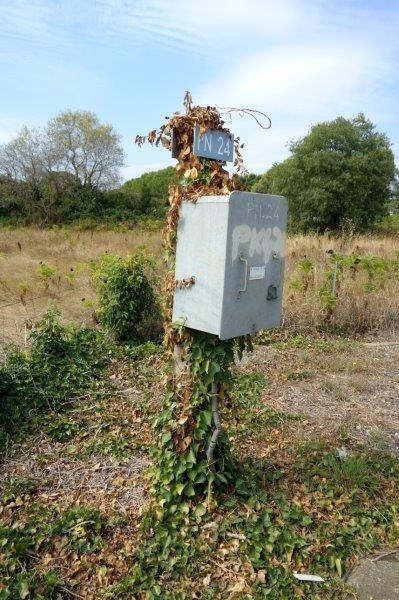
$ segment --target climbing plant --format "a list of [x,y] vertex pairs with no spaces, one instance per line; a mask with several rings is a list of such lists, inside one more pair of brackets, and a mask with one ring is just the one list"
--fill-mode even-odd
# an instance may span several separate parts
[[193,277],[176,282],[174,275],[176,233],[182,201],[195,203],[202,195],[224,195],[242,187],[238,174],[245,172],[241,152],[240,138],[234,138],[235,158],[234,162],[235,174],[231,177],[225,167],[225,162],[199,157],[193,153],[194,128],[199,127],[200,135],[209,130],[229,131],[225,124],[221,111],[215,107],[193,106],[191,95],[187,91],[184,98],[184,113],[177,112],[158,129],[150,131],[147,136],[136,135],[135,143],[140,146],[146,142],[172,149],[177,159],[176,173],[178,179],[169,186],[169,208],[163,235],[167,272],[164,282],[165,346],[167,354],[167,365],[165,399],[163,409],[155,423],[158,441],[154,454],[153,480],[153,492],[158,518],[177,513],[184,515],[191,513],[198,517],[206,511],[206,505],[200,502],[208,493],[208,505],[213,482],[227,484],[234,474],[234,462],[229,451],[227,438],[221,428],[218,407],[228,393],[231,379],[230,372],[236,351],[240,352],[246,347],[250,347],[250,340],[246,337],[222,341],[217,336],[189,329],[182,324],[172,323],[173,294],[176,287],[188,287],[196,284]]

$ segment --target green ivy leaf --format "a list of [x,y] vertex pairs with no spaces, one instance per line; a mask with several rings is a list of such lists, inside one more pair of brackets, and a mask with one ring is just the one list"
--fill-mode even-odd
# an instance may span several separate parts
[[177,484],[175,489],[178,495],[181,495],[182,492],[185,487],[185,484],[181,483],[179,484]]
[[189,504],[185,502],[181,504],[180,505],[180,512],[182,512],[184,514],[188,514],[190,509]]
[[196,508],[194,512],[194,516],[197,518],[199,518],[203,516],[207,511],[206,505],[204,503],[200,503]]
[[189,451],[188,457],[187,458],[187,462],[193,464],[197,463],[196,462],[196,457],[194,453],[192,446]]
[[161,440],[162,442],[162,444],[166,444],[167,442],[171,440],[172,434],[171,436],[171,432],[167,432],[165,433],[164,433]]

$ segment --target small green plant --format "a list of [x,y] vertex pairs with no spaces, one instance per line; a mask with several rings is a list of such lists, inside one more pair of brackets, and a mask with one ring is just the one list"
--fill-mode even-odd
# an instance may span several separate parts
[[99,309],[98,313],[101,324],[109,331],[113,333],[118,341],[139,341],[142,337],[142,328],[146,320],[159,313],[154,291],[150,281],[150,276],[153,271],[153,261],[140,252],[124,258],[116,255],[105,254],[92,264],[92,280],[99,296]]
[[383,287],[388,277],[391,266],[387,260],[376,256],[369,255],[360,256],[360,262],[367,275],[367,281],[364,285],[364,287],[367,292],[371,292]]
[[24,300],[26,296],[29,289],[29,286],[27,282],[25,281],[21,281],[18,286],[19,290],[19,297],[22,303]]
[[71,285],[73,285],[75,282],[77,278],[77,274],[71,270],[66,276],[66,278],[70,284]]
[[102,538],[102,533],[105,525],[98,510],[86,507],[69,508],[60,519],[55,522],[51,528],[50,536],[58,535],[67,537],[72,548],[76,550],[81,554],[85,554],[92,553],[102,548],[104,545]]
[[58,441],[65,441],[73,437],[78,433],[79,429],[79,424],[72,420],[66,417],[61,416],[49,422],[46,428],[46,432],[54,439]]
[[267,384],[267,380],[263,373],[256,371],[251,373],[245,373],[237,375],[234,381],[233,390],[233,396],[235,401],[240,407],[247,408],[251,408],[256,405],[261,395]]
[[[31,563],[32,557],[43,539],[45,532],[42,522],[42,518],[46,513],[46,508],[36,505],[41,512],[41,517],[28,514],[26,518],[18,522],[18,508],[14,512],[14,522],[7,525],[0,523],[0,546],[1,550],[0,573],[0,600],[25,600],[29,599],[36,600],[58,600],[60,589],[60,582],[56,574],[52,570],[45,574],[37,571]],[[4,504],[10,503],[14,504],[15,496],[9,494],[2,499]]]
[[301,288],[305,293],[311,283],[314,270],[314,265],[312,261],[305,256],[298,263],[299,268],[301,273],[300,284],[301,282]]
[[287,373],[287,379],[295,381],[299,381],[308,379],[312,377],[312,372],[308,370],[288,370]]
[[16,477],[11,477],[5,480],[4,484],[3,495],[3,502],[7,503],[9,501],[13,500],[19,496],[30,495],[36,492],[39,484],[37,480],[30,477],[26,477],[14,476]]
[[38,267],[37,268],[36,273],[46,289],[48,289],[50,282],[53,281],[54,276],[56,273],[56,269],[53,267],[45,263],[41,262],[40,262]]

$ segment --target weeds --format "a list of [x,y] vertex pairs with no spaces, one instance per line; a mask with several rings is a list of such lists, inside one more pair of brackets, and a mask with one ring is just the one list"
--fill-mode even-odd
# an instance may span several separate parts
[[[369,453],[359,449],[343,463],[324,443],[292,448],[289,459],[284,461],[285,468],[260,460],[245,462],[234,486],[225,493],[217,493],[212,511],[197,518],[188,519],[171,531],[149,514],[144,518],[142,537],[130,575],[108,590],[105,597],[125,599],[141,593],[150,598],[183,599],[193,592],[200,598],[250,597],[259,600],[267,597],[284,600],[299,598],[346,598],[345,586],[340,579],[350,564],[351,557],[368,551],[378,542],[394,542],[398,537],[397,514],[397,461],[384,453]],[[321,575],[326,581],[322,584],[298,583],[293,576],[294,571],[303,571]]]
[[71,548],[82,554],[86,554],[95,552],[101,549],[104,544],[101,535],[104,529],[104,523],[98,510],[85,507],[69,508],[51,527],[49,534],[50,537],[57,536],[66,536],[69,542]]
[[[285,276],[284,323],[292,331],[313,332],[320,330],[336,331],[340,334],[357,333],[379,329],[394,329],[398,328],[399,296],[398,258],[395,237],[354,236],[347,239],[324,236],[309,235],[288,237]],[[95,294],[91,284],[88,266],[106,250],[108,254],[124,256],[143,247],[145,254],[156,257],[156,277],[161,273],[160,233],[137,226],[130,230],[108,231],[100,230],[80,231],[63,228],[40,230],[34,228],[2,229],[0,247],[2,254],[0,280],[0,305],[8,304],[2,311],[2,336],[6,339],[19,339],[24,342],[23,324],[27,317],[34,321],[36,315],[44,312],[49,297],[56,295],[64,317],[82,323],[93,314]],[[328,272],[334,266],[336,257],[341,257],[345,264],[338,270],[337,298],[332,295],[332,281],[328,279]],[[143,338],[160,336],[159,318],[150,319],[147,330],[140,333]],[[40,260],[56,272],[53,276],[43,281],[36,272]],[[331,318],[327,319],[330,300],[333,304]],[[369,266],[367,257],[374,257]],[[364,262],[356,263],[356,257]],[[21,301],[25,308],[20,310]],[[14,242],[18,239],[20,247]],[[384,270],[379,274],[381,265]]]
[[41,261],[37,268],[36,272],[44,287],[47,290],[49,286],[50,282],[52,282],[55,274],[56,274],[56,269],[47,264]]
[[88,507],[73,507],[60,514],[55,510],[36,503],[25,505],[24,499],[7,496],[4,499],[4,509],[8,525],[0,524],[0,544],[2,555],[0,566],[0,600],[32,599],[37,600],[56,600],[68,592],[59,574],[54,570],[45,570],[35,567],[39,552],[46,552],[48,557],[52,551],[59,552],[61,548],[63,553],[68,555],[74,551],[76,560],[84,555],[96,553],[104,547],[103,535],[106,531],[107,524],[101,517],[99,511]]
[[[43,318],[31,332],[29,337],[31,346],[25,353],[12,347],[7,349],[5,361],[0,366],[0,394],[2,398],[2,405],[0,411],[0,445],[4,447],[10,437],[15,434],[20,435],[29,426],[33,416],[47,410],[56,411],[65,409],[74,398],[82,395],[89,389],[94,376],[106,365],[106,354],[100,334],[92,330],[59,325],[59,312],[53,307],[45,314]],[[60,435],[61,430],[56,427],[53,432]],[[64,425],[64,436],[68,432]]]

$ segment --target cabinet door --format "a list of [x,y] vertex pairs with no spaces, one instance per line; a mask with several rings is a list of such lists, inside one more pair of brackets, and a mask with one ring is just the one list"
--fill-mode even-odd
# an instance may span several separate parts
[[285,197],[239,192],[234,192],[230,198],[227,236],[225,280],[220,337],[225,339],[279,326],[281,321],[287,206]]

